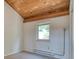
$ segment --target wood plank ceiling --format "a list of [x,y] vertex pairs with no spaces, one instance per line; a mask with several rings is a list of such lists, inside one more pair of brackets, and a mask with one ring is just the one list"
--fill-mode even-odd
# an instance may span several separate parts
[[14,8],[24,19],[24,22],[34,21],[46,18],[52,17],[56,17],[66,15],[70,14],[69,13],[69,0],[5,0],[8,4]]

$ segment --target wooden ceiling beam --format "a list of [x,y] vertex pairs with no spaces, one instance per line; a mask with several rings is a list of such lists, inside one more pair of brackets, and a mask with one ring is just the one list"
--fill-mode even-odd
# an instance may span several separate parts
[[69,11],[67,10],[68,11],[59,12],[46,14],[47,15],[41,15],[33,17],[27,18],[25,18],[24,22],[23,20],[24,23],[29,22],[41,20],[45,20],[47,18],[58,17],[62,16],[69,15]]

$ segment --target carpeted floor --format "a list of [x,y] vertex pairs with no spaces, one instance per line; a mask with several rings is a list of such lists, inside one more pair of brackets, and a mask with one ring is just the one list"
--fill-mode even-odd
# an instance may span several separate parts
[[4,59],[57,59],[55,58],[51,58],[39,55],[31,53],[30,53],[23,52],[19,53],[11,55],[4,57]]

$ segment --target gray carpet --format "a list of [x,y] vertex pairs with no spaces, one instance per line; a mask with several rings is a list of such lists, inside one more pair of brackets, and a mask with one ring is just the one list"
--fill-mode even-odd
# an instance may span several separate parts
[[31,53],[21,52],[22,53],[12,54],[14,55],[5,56],[4,59],[57,59],[55,58],[51,58],[39,55]]

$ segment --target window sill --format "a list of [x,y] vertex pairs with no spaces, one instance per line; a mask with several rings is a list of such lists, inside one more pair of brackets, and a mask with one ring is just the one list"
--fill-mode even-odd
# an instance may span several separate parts
[[39,40],[36,41],[50,41],[48,40],[40,39],[42,40],[37,39]]

